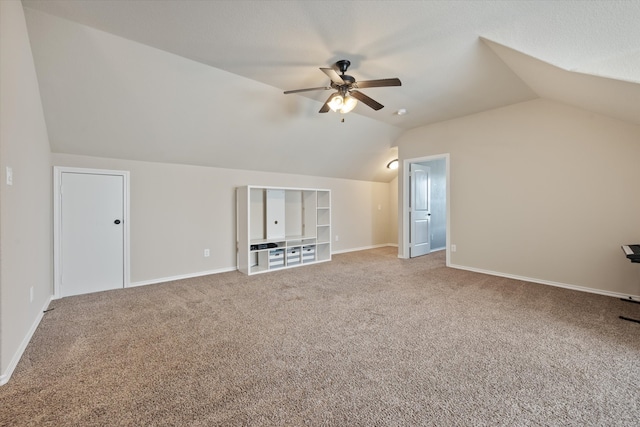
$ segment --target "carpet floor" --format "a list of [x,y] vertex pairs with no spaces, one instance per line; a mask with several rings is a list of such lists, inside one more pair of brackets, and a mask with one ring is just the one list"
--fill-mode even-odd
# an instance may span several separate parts
[[64,298],[52,302],[8,384],[0,388],[0,426],[552,426],[640,426],[640,324],[619,320],[618,315],[640,317],[640,306],[609,297],[447,268],[442,251],[411,260],[398,259],[396,247],[334,255],[331,262],[251,276],[233,272],[147,286]]

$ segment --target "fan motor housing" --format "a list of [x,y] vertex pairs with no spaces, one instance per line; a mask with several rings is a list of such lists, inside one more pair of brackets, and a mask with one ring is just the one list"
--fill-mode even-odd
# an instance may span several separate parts
[[343,74],[346,72],[350,65],[351,64],[349,60],[340,60],[335,63],[338,70]]
[[356,81],[354,77],[348,75],[344,75],[344,74],[340,76],[343,80],[344,81],[348,84],[352,84]]

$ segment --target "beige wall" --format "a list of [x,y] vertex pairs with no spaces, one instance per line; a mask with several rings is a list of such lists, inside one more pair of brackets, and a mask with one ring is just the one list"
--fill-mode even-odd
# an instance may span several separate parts
[[640,127],[566,105],[540,99],[407,131],[398,141],[400,160],[450,152],[451,244],[457,244],[457,253],[450,253],[452,265],[529,278],[544,282],[588,288],[598,292],[640,296],[640,278],[638,267],[624,259],[620,244],[640,242],[640,192],[637,187],[637,173],[640,162]]
[[[21,2],[2,0],[0,4],[0,165],[2,176],[0,187],[0,383],[6,382],[50,298],[52,290],[51,187],[51,174],[49,164],[49,145],[32,55],[28,38]],[[6,185],[5,168],[12,167],[14,177],[12,186]],[[30,301],[30,288],[33,288],[33,302]]]
[[[387,244],[395,240],[396,229],[390,227],[390,212],[389,193],[389,184],[329,178],[193,166],[121,160],[59,154],[52,154],[52,165],[59,166],[124,170],[130,171],[131,191],[131,283],[147,282],[178,276],[232,269],[236,267],[235,238],[235,188],[244,185],[255,185],[331,189],[332,193],[332,251],[337,252]],[[211,248],[211,257],[203,257],[204,248]],[[337,234],[340,241],[334,241]]]

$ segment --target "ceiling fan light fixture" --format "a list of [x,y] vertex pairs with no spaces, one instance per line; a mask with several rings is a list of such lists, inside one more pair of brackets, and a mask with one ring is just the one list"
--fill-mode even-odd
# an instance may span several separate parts
[[349,95],[335,94],[328,103],[329,108],[333,111],[338,112],[344,114],[348,113],[354,109],[358,102],[355,98]]
[[334,95],[331,100],[327,103],[331,110],[335,112],[339,110],[343,107],[344,101],[342,95],[338,94]]
[[346,95],[343,100],[343,104],[340,110],[340,112],[344,114],[348,113],[354,109],[358,102],[355,98],[349,95]]

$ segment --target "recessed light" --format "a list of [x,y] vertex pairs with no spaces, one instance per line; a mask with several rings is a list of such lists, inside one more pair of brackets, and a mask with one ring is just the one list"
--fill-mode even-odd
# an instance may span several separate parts
[[400,116],[403,115],[407,114],[407,110],[403,108],[402,108],[398,110],[397,109],[396,115]]

